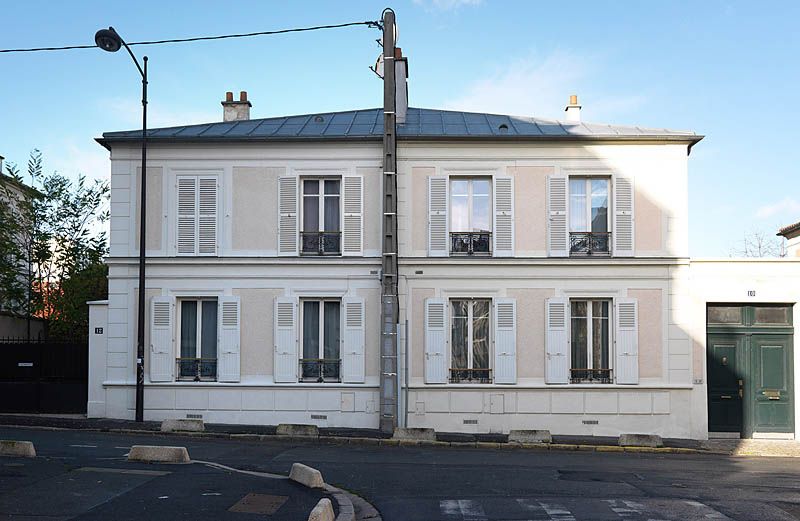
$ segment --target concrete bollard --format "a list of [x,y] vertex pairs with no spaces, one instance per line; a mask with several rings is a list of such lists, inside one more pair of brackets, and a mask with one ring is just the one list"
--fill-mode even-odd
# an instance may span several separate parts
[[204,432],[204,421],[200,419],[168,419],[161,422],[161,432]]
[[430,428],[395,428],[393,435],[393,439],[400,440],[431,441],[436,441],[436,434],[434,429]]
[[142,446],[138,445],[131,447],[128,457],[128,461],[155,463],[189,463],[190,459],[186,447],[156,446]]
[[324,480],[320,471],[300,463],[294,463],[292,466],[289,477],[290,480],[297,482],[310,488],[324,488],[325,484]]
[[276,430],[276,434],[280,436],[302,437],[319,438],[319,430],[316,425],[300,424],[279,424]]
[[0,440],[0,456],[27,457],[35,457],[36,453],[35,448],[32,442],[28,441],[4,440]]
[[335,517],[333,507],[331,501],[327,498],[322,498],[312,510],[308,517],[308,521],[334,521]]
[[549,430],[511,430],[508,438],[508,442],[513,443],[552,443],[552,437]]
[[658,447],[663,447],[663,442],[661,436],[649,434],[621,434],[619,437],[619,446],[639,447],[649,447],[653,448]]

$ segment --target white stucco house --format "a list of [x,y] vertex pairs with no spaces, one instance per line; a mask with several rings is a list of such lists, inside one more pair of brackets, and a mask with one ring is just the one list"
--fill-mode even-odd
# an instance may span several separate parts
[[[507,432],[511,429],[548,429],[555,434],[616,435],[627,432],[657,433],[665,437],[703,439],[711,435],[795,437],[794,328],[800,297],[800,264],[795,260],[690,260],[688,252],[688,160],[701,136],[691,132],[584,123],[573,98],[564,121],[412,108],[398,129],[400,340],[400,424],[453,432]],[[148,258],[145,419],[201,417],[207,422],[260,424],[311,423],[323,426],[378,428],[381,231],[382,109],[250,119],[247,99],[225,101],[225,121],[149,131],[146,253]],[[111,209],[108,302],[92,305],[89,416],[133,419],[137,301],[139,131],[105,133],[98,141],[111,152]]]

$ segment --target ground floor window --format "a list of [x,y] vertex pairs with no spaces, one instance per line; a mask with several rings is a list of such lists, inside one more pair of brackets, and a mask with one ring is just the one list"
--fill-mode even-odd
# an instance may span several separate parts
[[217,380],[217,322],[218,312],[216,299],[179,299],[180,316],[179,337],[180,355],[177,361],[178,369],[177,373],[180,380]]
[[341,361],[340,352],[340,301],[331,299],[303,299],[302,304],[302,357],[300,361],[300,380],[306,382],[339,382]]
[[571,333],[571,361],[570,378],[572,383],[612,383],[612,377],[610,363],[610,318],[611,300],[603,299],[572,299],[570,303]]
[[465,382],[490,383],[491,379],[489,338],[490,332],[490,315],[491,299],[452,299],[450,303],[451,309],[451,350],[450,381],[454,383]]

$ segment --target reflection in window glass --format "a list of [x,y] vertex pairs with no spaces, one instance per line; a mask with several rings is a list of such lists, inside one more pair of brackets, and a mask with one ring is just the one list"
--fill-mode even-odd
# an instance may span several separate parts
[[477,300],[473,302],[473,368],[488,369],[489,365],[489,300]]
[[469,301],[465,300],[451,300],[452,316],[452,323],[451,342],[452,346],[451,367],[457,369],[464,369],[468,368],[469,316]]
[[592,221],[591,230],[593,233],[608,232],[608,179],[591,179],[591,217]]
[[492,205],[491,196],[491,180],[487,178],[452,178],[450,182],[450,232],[491,232],[491,209]]
[[588,340],[587,313],[587,301],[572,301],[571,304],[571,364],[572,368],[588,368],[587,351],[586,347]]
[[725,324],[738,324],[742,323],[742,307],[738,306],[709,306],[707,319],[708,323]]
[[760,324],[782,324],[784,325],[789,323],[789,311],[788,307],[782,306],[760,306],[755,308],[755,323]]
[[570,232],[584,232],[588,231],[588,225],[586,217],[586,178],[570,178],[569,184],[570,186],[570,206],[569,210],[570,228]]

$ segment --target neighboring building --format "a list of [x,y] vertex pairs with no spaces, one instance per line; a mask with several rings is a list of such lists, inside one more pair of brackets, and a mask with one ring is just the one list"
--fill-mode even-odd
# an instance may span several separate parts
[[786,239],[785,250],[786,257],[800,257],[800,222],[798,222],[784,227],[780,229],[777,235]]
[[[707,438],[710,430],[790,436],[795,433],[791,318],[800,294],[798,264],[787,260],[691,262],[688,257],[688,154],[703,137],[690,132],[582,123],[577,99],[572,99],[564,122],[498,115],[410,108],[398,129],[399,263],[401,345],[401,424],[444,431],[501,432],[523,428],[548,429],[557,434],[615,435],[626,432],[648,432],[676,438]],[[246,95],[238,102],[226,99],[224,122],[152,130],[148,139],[147,255],[148,259],[145,420],[201,415],[208,423],[313,423],[323,426],[378,428],[381,242],[382,110],[376,109],[250,120]],[[108,302],[93,305],[90,362],[89,416],[132,418],[134,402],[138,240],[139,132],[106,132],[99,141],[111,154],[111,223]],[[770,374],[757,389],[745,375],[741,400],[732,367],[742,374]],[[712,374],[706,371],[706,344],[712,352]],[[774,331],[778,343],[761,342]]]

